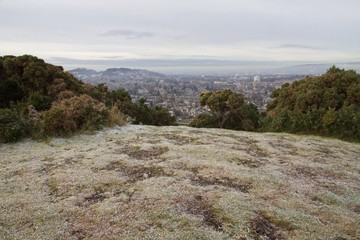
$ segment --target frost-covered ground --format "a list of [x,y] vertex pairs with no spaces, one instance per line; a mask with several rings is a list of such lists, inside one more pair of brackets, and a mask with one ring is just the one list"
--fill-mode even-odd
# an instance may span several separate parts
[[0,239],[302,239],[360,239],[360,145],[341,141],[316,137],[281,134],[262,134],[214,129],[197,129],[185,127],[129,126],[102,131],[92,135],[81,135],[66,139],[53,139],[46,142],[25,141],[20,143],[0,145]]

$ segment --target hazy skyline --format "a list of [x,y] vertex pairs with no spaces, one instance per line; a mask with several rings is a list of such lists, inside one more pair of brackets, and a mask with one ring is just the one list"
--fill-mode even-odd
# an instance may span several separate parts
[[294,0],[290,1],[282,0],[177,0],[67,0],[57,1],[35,0],[0,0],[0,55],[17,55],[30,54],[35,55],[55,64],[66,65],[90,62],[103,67],[121,67],[107,64],[128,64],[154,61],[159,65],[167,60],[176,61],[202,61],[217,60],[234,64],[244,61],[267,62],[330,62],[341,62],[360,61],[360,13],[360,1],[356,0]]

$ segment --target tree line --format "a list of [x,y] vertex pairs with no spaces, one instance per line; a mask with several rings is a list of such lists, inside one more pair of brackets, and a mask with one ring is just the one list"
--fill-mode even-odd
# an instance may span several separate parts
[[323,136],[334,137],[347,140],[360,141],[360,75],[354,71],[341,69],[333,66],[324,74],[320,76],[309,77],[290,83],[283,84],[281,88],[274,90],[271,95],[272,100],[267,106],[266,113],[260,113],[253,104],[246,101],[242,94],[235,93],[230,90],[202,93],[200,96],[200,104],[209,108],[209,114],[203,114],[189,124],[190,126],[199,127],[213,127],[251,131],[258,131],[283,132],[305,134],[311,134]]
[[[13,142],[25,137],[40,138],[48,136],[66,136],[79,131],[95,130],[105,126],[121,125],[130,122],[134,124],[163,125],[176,125],[176,119],[166,109],[159,106],[149,107],[146,103],[146,98],[134,103],[128,92],[123,89],[111,91],[103,84],[95,86],[82,82],[66,71],[60,66],[54,66],[34,56],[26,55],[18,57],[10,56],[0,57],[0,142]],[[188,125],[194,127],[224,128],[237,130],[282,132],[320,135],[355,141],[360,141],[360,75],[354,71],[341,69],[333,66],[322,76],[308,77],[292,83],[287,83],[272,92],[272,101],[268,103],[266,112],[261,112],[240,93],[236,93],[228,89],[222,91],[204,92],[200,94],[200,104],[209,110],[207,114],[201,114]]]

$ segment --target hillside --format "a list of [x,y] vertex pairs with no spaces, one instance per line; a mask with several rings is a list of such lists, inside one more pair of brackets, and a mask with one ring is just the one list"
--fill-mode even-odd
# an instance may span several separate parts
[[1,144],[0,231],[0,239],[359,239],[360,205],[360,178],[360,145],[324,138],[270,133],[264,134],[214,129],[196,129],[185,127],[128,126],[101,131],[93,135],[81,135],[66,139],[58,138],[43,142],[26,141],[14,144]]

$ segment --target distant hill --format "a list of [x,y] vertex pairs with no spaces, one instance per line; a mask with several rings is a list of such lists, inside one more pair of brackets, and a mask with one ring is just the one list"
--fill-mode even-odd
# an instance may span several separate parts
[[85,79],[91,76],[95,76],[99,74],[97,71],[91,69],[83,68],[76,68],[78,69],[74,69],[67,72],[69,72],[73,74],[75,76],[80,79]]
[[112,78],[118,80],[124,80],[130,78],[138,79],[141,78],[164,78],[166,75],[159,73],[141,69],[121,68],[111,68],[107,69],[104,71],[97,71],[90,69],[82,68],[79,68],[68,71],[77,77],[83,80],[91,79],[94,80],[96,79],[101,80],[106,80],[110,78]]
[[334,63],[336,64],[330,63],[309,64],[304,64],[289,66],[285,67],[277,68],[273,71],[290,74],[299,73],[303,74],[316,75],[323,74],[328,69],[332,66],[335,65],[339,68],[349,70],[347,69],[352,69],[358,72],[360,72],[360,62],[351,62],[347,63]]
[[332,239],[359,239],[360,205],[360,167],[359,163],[360,149],[358,144],[311,136],[300,136],[285,134],[240,132],[221,129],[196,129],[185,127],[128,126],[108,129],[93,135],[81,135],[66,139],[56,138],[41,142],[26,141],[15,144],[1,144],[0,171],[0,239],[13,239],[261,239],[265,240]]

